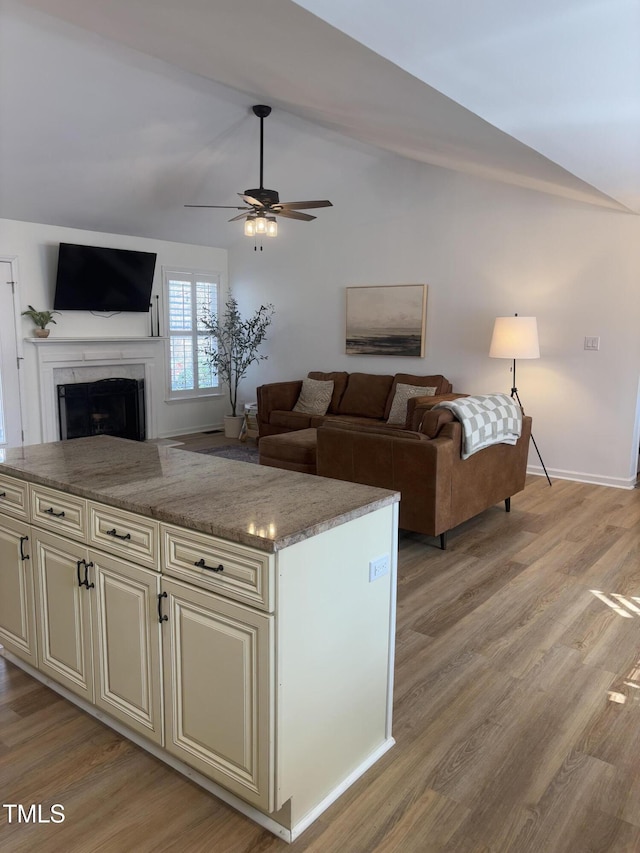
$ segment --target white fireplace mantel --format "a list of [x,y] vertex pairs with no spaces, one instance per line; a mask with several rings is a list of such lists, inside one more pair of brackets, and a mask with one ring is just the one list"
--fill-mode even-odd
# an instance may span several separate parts
[[119,369],[138,367],[144,374],[147,439],[157,437],[156,368],[163,365],[165,337],[139,337],[67,338],[25,338],[26,342],[36,347],[42,436],[42,442],[56,441],[60,438],[58,421],[57,380],[62,371],[76,370],[82,378],[77,381],[88,381],[104,377],[106,368],[109,375],[120,376]]

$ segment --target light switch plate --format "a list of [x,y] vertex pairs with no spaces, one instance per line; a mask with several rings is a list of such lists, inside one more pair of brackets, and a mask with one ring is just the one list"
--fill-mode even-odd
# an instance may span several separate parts
[[600,338],[597,336],[586,336],[584,339],[584,349],[587,350],[595,351],[599,350],[600,342]]

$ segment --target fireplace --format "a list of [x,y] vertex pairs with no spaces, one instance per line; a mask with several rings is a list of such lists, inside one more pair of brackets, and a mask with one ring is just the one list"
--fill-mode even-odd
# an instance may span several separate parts
[[62,440],[103,434],[142,441],[146,439],[144,379],[107,378],[102,380],[57,385],[60,436]]

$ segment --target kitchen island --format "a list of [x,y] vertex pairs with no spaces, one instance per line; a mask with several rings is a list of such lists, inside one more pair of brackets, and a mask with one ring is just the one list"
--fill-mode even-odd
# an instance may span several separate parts
[[0,469],[0,637],[6,657],[287,841],[295,838],[391,746],[398,494],[390,491],[103,436],[8,450]]

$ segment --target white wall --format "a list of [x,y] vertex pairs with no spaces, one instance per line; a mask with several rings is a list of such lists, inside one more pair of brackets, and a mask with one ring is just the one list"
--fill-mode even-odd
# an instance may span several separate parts
[[[227,288],[227,252],[223,249],[53,226],[12,220],[0,219],[0,257],[17,257],[20,300],[23,309],[31,303],[37,310],[52,309],[54,294],[58,243],[65,242],[146,251],[157,253],[152,299],[161,294],[162,280],[162,267],[177,267],[220,272],[223,291]],[[165,436],[219,427],[226,410],[226,398],[219,396],[193,401],[166,401],[166,373],[162,364],[156,372],[156,386],[153,397],[159,402],[157,416],[159,436]],[[149,314],[124,313],[109,317],[82,311],[66,311],[55,317],[56,325],[50,326],[52,336],[74,338],[128,336],[146,337],[150,334]],[[24,363],[23,383],[24,387],[25,443],[39,443],[41,435],[35,348],[27,344],[23,347]],[[32,335],[33,323],[23,317],[22,330],[24,338]]]
[[[510,389],[509,362],[487,358],[494,316],[516,313],[538,316],[542,359],[518,364],[518,385],[525,408],[534,417],[534,434],[551,475],[624,486],[633,484],[637,462],[640,362],[640,219],[422,165],[374,151],[364,155],[349,145],[326,141],[309,156],[309,194],[332,199],[334,207],[317,211],[318,219],[311,223],[281,221],[279,238],[265,241],[263,252],[253,250],[253,241],[242,237],[229,249],[230,279],[244,311],[251,312],[263,302],[273,302],[277,310],[264,351],[270,358],[253,368],[239,390],[242,401],[255,400],[255,387],[262,382],[301,376],[311,369],[419,373],[442,372],[458,390],[479,393]],[[344,354],[344,289],[351,285],[409,283],[429,283],[426,358],[398,359]],[[62,240],[158,251],[158,264],[219,269],[226,277],[226,252],[217,249],[0,219],[0,255],[18,256],[22,304],[52,305],[56,244]],[[162,435],[218,426],[226,407],[225,398],[207,402],[162,403],[159,421]],[[66,312],[54,329],[54,335],[147,335],[147,316],[124,315],[108,320]],[[39,441],[39,414],[36,409],[34,357],[26,350],[27,442]],[[313,156],[334,164],[335,181],[316,185]],[[582,349],[585,335],[601,337],[598,353]],[[529,466],[539,470],[539,461],[532,450]],[[24,334],[31,332],[25,319]]]
[[[640,368],[640,217],[603,210],[422,165],[382,153],[360,171],[340,172],[340,149],[327,145],[326,156],[336,160],[336,184],[320,189],[335,205],[319,212],[313,223],[282,222],[278,239],[265,241],[264,251],[255,253],[249,239],[230,248],[230,277],[242,307],[251,310],[261,301],[273,301],[277,311],[265,351],[270,358],[254,369],[245,386],[248,397],[259,383],[302,376],[310,369],[445,374],[459,392],[484,393],[511,389],[510,362],[487,357],[494,317],[513,314],[537,315],[542,359],[518,363],[518,387],[526,412],[533,416],[534,434],[548,470],[557,476],[629,487],[635,480],[638,435],[635,430]],[[426,358],[422,359],[347,356],[344,351],[345,287],[354,285],[428,282],[429,286]],[[601,336],[599,352],[583,350],[584,336]],[[533,448],[529,468],[542,471]]]

